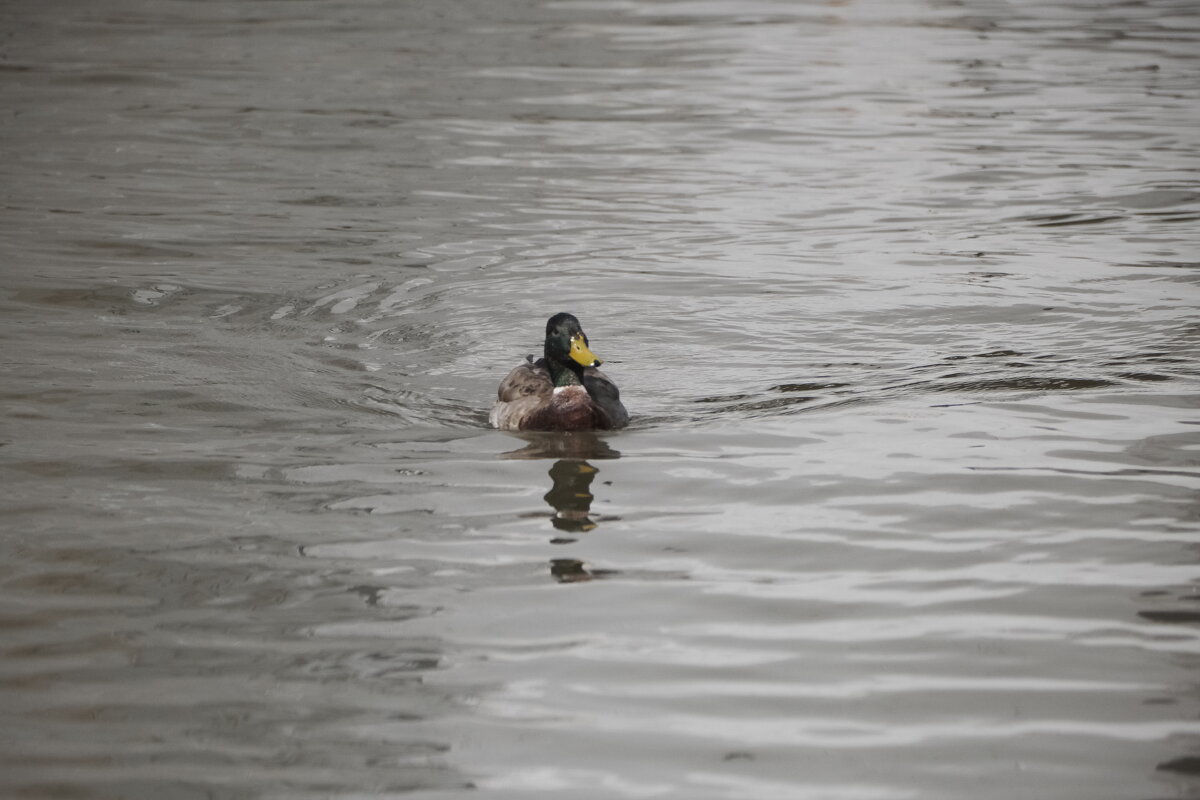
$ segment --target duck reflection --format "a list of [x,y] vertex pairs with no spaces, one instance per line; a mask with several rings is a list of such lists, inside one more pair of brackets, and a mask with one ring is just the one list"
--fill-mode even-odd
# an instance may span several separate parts
[[[556,511],[551,521],[556,529],[570,533],[582,533],[594,529],[598,523],[591,518],[590,506],[593,498],[589,488],[599,470],[586,461],[561,459],[552,466],[549,473],[554,485],[544,496],[545,501]],[[552,542],[566,544],[576,539],[556,537]]]
[[560,583],[582,582],[599,578],[603,578],[618,574],[616,570],[592,568],[579,559],[551,559],[551,574]]
[[[591,506],[593,500],[592,485],[601,470],[588,461],[619,458],[621,454],[592,432],[570,432],[566,433],[524,433],[519,435],[529,443],[524,448],[504,454],[504,458],[527,459],[556,459],[548,473],[553,485],[543,498],[553,510],[550,523],[558,533],[550,540],[552,544],[567,545],[578,541],[577,535],[594,530],[603,521],[611,518],[592,513]],[[551,560],[551,575],[560,582],[586,581],[612,572],[592,569],[578,559],[560,558]]]
[[598,460],[619,458],[621,454],[595,433],[587,431],[561,433],[547,432],[543,433],[525,432],[513,434],[529,443],[524,447],[504,454],[502,458],[521,459],[555,459]]

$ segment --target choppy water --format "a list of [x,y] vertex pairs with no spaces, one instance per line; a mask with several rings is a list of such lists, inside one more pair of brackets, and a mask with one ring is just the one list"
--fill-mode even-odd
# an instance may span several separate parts
[[[1193,2],[531,2],[19,2],[0,8],[0,299],[3,529],[0,554],[0,793],[17,798],[642,797],[867,800],[902,798],[1192,798],[1200,796],[1200,317],[1200,17]],[[636,421],[617,435],[517,436],[488,431],[485,418],[500,376],[538,343],[546,316],[575,311]]]

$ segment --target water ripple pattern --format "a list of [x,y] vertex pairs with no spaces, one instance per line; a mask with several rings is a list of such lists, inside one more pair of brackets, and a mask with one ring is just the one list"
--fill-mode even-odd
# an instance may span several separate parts
[[[698,800],[1008,800],[1013,797],[1164,800],[1200,797],[1200,320],[1200,14],[1192,1],[469,0],[453,3],[219,1],[53,5],[14,0],[0,9],[0,341],[0,796],[26,799],[659,798]],[[540,343],[547,316],[576,312],[634,419],[618,434],[506,434],[486,426],[498,379]]]

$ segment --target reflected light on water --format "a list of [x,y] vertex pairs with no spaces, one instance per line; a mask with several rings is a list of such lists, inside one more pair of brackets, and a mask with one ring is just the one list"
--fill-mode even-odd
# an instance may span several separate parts
[[[4,235],[0,239],[0,519],[0,792],[5,798],[187,799],[571,796],[844,800],[1189,799],[1200,797],[1200,550],[1200,193],[1197,189],[1200,14],[1195,1],[460,0],[454,3],[109,2],[62,4],[7,0],[0,68]],[[539,349],[541,321],[565,308],[586,319],[634,421],[614,434],[507,434],[488,429],[487,413],[506,368]]]

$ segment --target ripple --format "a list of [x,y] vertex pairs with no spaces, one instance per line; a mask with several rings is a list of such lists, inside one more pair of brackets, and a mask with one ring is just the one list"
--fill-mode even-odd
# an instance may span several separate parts
[[[428,792],[766,798],[1140,797],[1196,794],[1197,522],[1197,192],[1194,182],[1197,26],[1188,3],[975,5],[583,2],[254,6],[124,4],[95,13],[16,4],[5,54],[6,229],[0,311],[6,536],[0,541],[0,701],[21,733],[0,760],[0,795],[325,798]],[[486,413],[506,369],[540,348],[543,321],[559,309],[578,313],[635,418],[629,429],[600,436],[512,435],[488,430]]]

